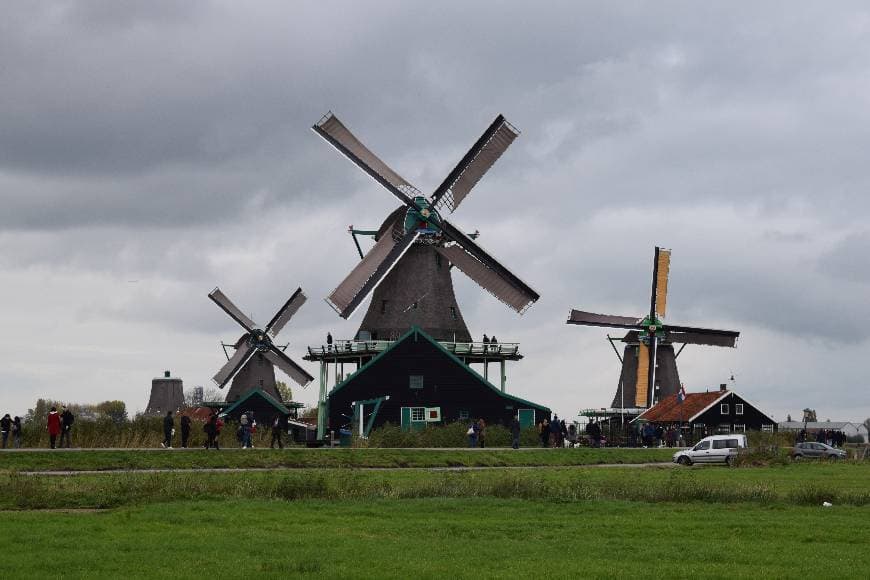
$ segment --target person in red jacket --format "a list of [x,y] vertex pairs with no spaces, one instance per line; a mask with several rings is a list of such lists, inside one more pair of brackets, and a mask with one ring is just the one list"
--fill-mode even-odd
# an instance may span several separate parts
[[48,415],[47,426],[50,438],[50,445],[52,449],[56,449],[56,441],[58,436],[61,432],[61,422],[60,417],[57,412],[56,407],[52,406]]

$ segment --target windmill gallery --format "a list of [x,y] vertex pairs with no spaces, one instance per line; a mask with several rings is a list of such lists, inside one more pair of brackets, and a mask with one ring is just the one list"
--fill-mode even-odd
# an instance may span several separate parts
[[[349,319],[367,299],[371,299],[354,337],[307,347],[303,360],[319,364],[317,425],[308,424],[300,436],[313,443],[321,443],[343,430],[366,438],[372,430],[389,422],[411,431],[435,425],[483,419],[487,424],[509,425],[516,420],[523,429],[551,419],[551,409],[507,392],[507,367],[523,359],[519,344],[493,340],[474,341],[456,298],[452,277],[454,267],[520,316],[540,298],[538,292],[479,245],[477,235],[449,222],[476,185],[520,134],[501,114],[489,126],[428,197],[379,158],[330,111],[312,127],[313,131],[400,202],[374,230],[350,229],[360,260],[325,300],[342,319]],[[671,251],[655,247],[649,313],[641,317],[617,316],[572,310],[567,323],[627,330],[622,356],[608,334],[608,338],[622,366],[611,408],[595,418],[621,430],[646,410],[677,396],[681,385],[676,362],[685,345],[735,347],[739,332],[665,324]],[[266,325],[258,325],[217,288],[207,296],[244,330],[240,338],[228,346],[235,351],[212,379],[220,389],[232,382],[224,401],[204,402],[225,415],[277,413],[290,418],[292,423],[305,427],[294,414],[299,405],[283,399],[276,387],[275,366],[302,387],[315,380],[273,340],[307,299],[299,287]],[[151,401],[173,400],[159,392],[164,382],[155,380]],[[372,237],[374,244],[365,253],[357,237]],[[720,430],[737,426],[724,421],[714,427]]]

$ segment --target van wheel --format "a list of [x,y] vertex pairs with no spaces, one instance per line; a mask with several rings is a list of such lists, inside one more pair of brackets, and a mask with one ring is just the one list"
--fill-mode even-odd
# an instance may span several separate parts
[[689,458],[685,456],[682,456],[678,458],[678,464],[682,465],[683,466],[691,466],[692,462]]
[[795,461],[799,461],[802,459],[802,455],[801,454],[797,454],[793,456],[793,460]]

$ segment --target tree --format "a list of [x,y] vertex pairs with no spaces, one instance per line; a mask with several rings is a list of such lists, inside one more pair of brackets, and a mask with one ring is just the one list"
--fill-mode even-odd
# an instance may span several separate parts
[[293,396],[291,387],[282,381],[276,381],[276,387],[277,391],[281,398],[283,402],[289,402],[293,400]]
[[302,418],[318,418],[318,406],[314,406],[312,407],[307,407],[302,409],[298,415]]
[[110,418],[114,424],[122,424],[128,420],[125,402],[118,400],[112,401],[104,401],[94,406],[95,410],[104,416]]

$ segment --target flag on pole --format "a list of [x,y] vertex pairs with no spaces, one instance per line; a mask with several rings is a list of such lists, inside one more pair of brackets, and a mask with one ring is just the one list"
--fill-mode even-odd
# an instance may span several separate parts
[[679,403],[683,403],[686,398],[686,392],[684,386],[685,385],[681,383],[680,389],[679,389],[677,398]]

